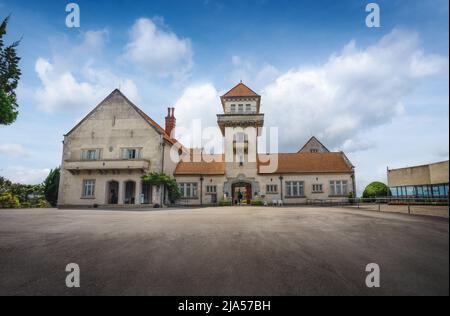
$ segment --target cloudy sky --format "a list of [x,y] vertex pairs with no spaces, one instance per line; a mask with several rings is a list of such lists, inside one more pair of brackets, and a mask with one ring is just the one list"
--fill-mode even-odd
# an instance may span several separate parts
[[266,115],[266,125],[279,127],[279,151],[284,152],[296,151],[314,134],[331,150],[344,150],[356,167],[359,192],[369,181],[386,179],[386,167],[392,168],[444,160],[449,157],[449,112],[448,33],[449,13],[448,0],[421,1],[401,0],[377,1],[381,9],[381,28],[367,28],[365,24],[367,1],[353,0],[333,1],[207,0],[170,1],[104,1],[76,1],[81,10],[80,28],[69,28],[65,25],[67,1],[0,1],[0,19],[11,13],[7,42],[23,38],[19,50],[23,75],[18,92],[20,111],[19,119],[12,126],[0,126],[0,175],[21,183],[40,183],[51,168],[60,165],[63,136],[91,109],[114,89],[119,88],[162,126],[167,106],[175,106],[178,126],[188,128],[194,119],[201,119],[203,126],[216,126],[216,115],[221,109],[219,96],[241,80],[262,95],[262,110]]

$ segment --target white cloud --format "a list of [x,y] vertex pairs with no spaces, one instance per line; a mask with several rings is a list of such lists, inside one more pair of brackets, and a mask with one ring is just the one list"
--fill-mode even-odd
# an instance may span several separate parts
[[[334,54],[322,65],[307,68],[293,69],[281,75],[275,67],[268,65],[255,72],[255,67],[235,54],[231,59],[235,74],[254,78],[246,83],[253,88],[259,73],[261,78],[269,77],[276,78],[262,88],[262,110],[266,115],[266,127],[275,126],[279,128],[279,146],[282,151],[292,151],[301,147],[310,136],[315,135],[330,148],[352,152],[365,151],[377,145],[374,140],[363,137],[362,133],[390,122],[396,117],[405,113],[407,108],[404,104],[406,98],[424,78],[446,72],[448,65],[448,59],[440,56],[424,54],[416,34],[398,30],[394,30],[373,45],[361,50],[354,41],[347,44],[339,54]],[[177,103],[177,118],[185,125],[194,118],[200,118],[210,126],[216,126],[216,114],[222,111],[216,89],[211,83],[189,87]]]
[[36,73],[42,84],[32,92],[39,109],[49,113],[72,108],[80,108],[84,111],[95,106],[115,88],[120,88],[132,100],[136,102],[140,100],[135,83],[130,79],[119,75],[109,69],[109,65],[103,57],[103,49],[108,39],[109,33],[107,29],[100,30],[89,30],[80,34],[76,43],[62,39],[58,39],[58,47],[53,51],[57,52],[50,58],[39,57],[36,61],[35,66]]
[[11,157],[18,157],[23,156],[26,152],[22,145],[16,144],[11,144],[5,143],[7,144],[0,144],[0,155],[3,155]]
[[191,40],[180,38],[174,33],[156,24],[162,19],[157,19],[139,18],[134,24],[130,32],[130,42],[126,45],[124,57],[138,66],[143,67],[148,71],[152,71],[164,76],[171,75],[177,77],[184,76],[187,71],[192,67],[192,53]]
[[175,115],[177,119],[176,130],[177,139],[184,145],[190,147],[198,147],[202,146],[201,138],[196,133],[197,129],[193,126],[200,122],[202,131],[206,128],[210,130],[215,135],[212,137],[218,137],[220,133],[217,127],[216,115],[222,111],[219,99],[219,93],[212,84],[208,83],[197,84],[187,87],[184,91],[182,95],[175,104]]
[[409,93],[413,91],[420,79],[443,72],[448,68],[448,58],[432,55],[425,55],[421,48],[417,35],[395,29],[374,45],[364,49],[358,49],[352,40],[340,53],[333,55],[324,65],[307,68],[289,70],[263,89],[263,110],[266,114],[267,125],[280,127],[281,148],[292,148],[300,145],[311,135],[315,135],[331,148],[341,147],[352,150],[367,149],[371,143],[357,144],[356,138],[361,131],[387,123],[406,110],[403,102]]
[[20,166],[15,167],[11,167],[4,169],[0,170],[1,175],[14,183],[29,184],[38,184],[43,182],[47,176],[51,169],[36,169],[28,168]]
[[346,153],[350,153],[367,150],[372,148],[375,147],[375,142],[372,140],[357,138],[353,139],[348,139],[343,143],[341,147],[335,149],[339,151],[343,151]]
[[262,66],[257,66],[255,62],[244,59],[237,55],[233,55],[231,59],[231,65],[232,65],[230,77],[230,81],[234,84],[242,80],[245,83],[251,83],[252,88],[256,90],[262,89],[268,84],[274,81],[281,74],[279,70],[274,66],[270,64],[265,64]]
[[80,51],[85,52],[93,52],[101,50],[104,46],[108,40],[109,35],[109,31],[107,29],[104,29],[100,30],[89,30],[83,33],[82,36],[82,43],[76,48],[78,54]]
[[77,107],[86,108],[93,107],[106,96],[115,88],[121,86],[121,90],[132,100],[137,101],[139,98],[136,85],[129,79],[122,79],[107,70],[101,69],[97,69],[87,66],[82,69],[83,82],[76,79],[74,74],[70,70],[60,69],[52,64],[49,60],[42,58],[38,58],[35,65],[35,70],[43,86],[36,90],[35,95],[39,108],[46,112],[50,113],[61,109],[65,109]]

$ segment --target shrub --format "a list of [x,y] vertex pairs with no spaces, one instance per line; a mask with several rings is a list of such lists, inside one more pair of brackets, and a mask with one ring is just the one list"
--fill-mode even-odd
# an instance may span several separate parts
[[60,178],[60,168],[58,167],[59,168],[52,169],[47,177],[44,182],[44,194],[46,199],[52,206],[56,206],[57,205],[58,195],[58,190]]
[[9,192],[5,192],[0,195],[0,208],[18,208],[20,207],[20,203],[18,198]]
[[229,200],[222,199],[221,201],[220,199],[219,206],[232,206],[232,202],[233,201]]
[[37,207],[40,208],[49,208],[53,206],[53,205],[48,202],[47,200],[41,199],[38,202]]
[[386,184],[385,184],[381,182],[371,182],[365,189],[363,193],[363,198],[385,197],[390,195],[390,191]]
[[22,202],[21,204],[20,202],[20,207],[23,208],[31,208],[32,206],[33,205],[29,202]]
[[249,203],[253,206],[263,206],[264,204],[265,203],[261,200],[251,200],[251,203]]
[[181,192],[175,179],[170,178],[170,177],[163,173],[153,172],[141,177],[142,181],[146,183],[148,183],[152,185],[162,185],[166,187],[168,191],[168,197],[169,201],[173,204],[179,199],[181,198]]

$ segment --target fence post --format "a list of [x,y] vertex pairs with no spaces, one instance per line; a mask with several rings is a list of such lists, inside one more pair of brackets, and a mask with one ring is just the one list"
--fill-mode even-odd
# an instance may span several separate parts
[[411,215],[410,203],[408,200],[408,214]]

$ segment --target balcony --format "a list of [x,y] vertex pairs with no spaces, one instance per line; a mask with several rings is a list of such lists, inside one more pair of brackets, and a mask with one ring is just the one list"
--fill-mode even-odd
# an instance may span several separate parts
[[264,114],[219,114],[217,116],[218,120],[218,124],[223,134],[226,127],[243,127],[243,128],[251,126],[254,127],[262,127],[264,124]]
[[143,172],[149,171],[150,165],[150,161],[143,159],[135,159],[133,160],[66,160],[64,164],[64,168],[73,174],[77,174],[81,171],[97,171],[102,174],[108,173],[110,171],[114,173],[117,173],[121,171],[128,171],[137,170]]

